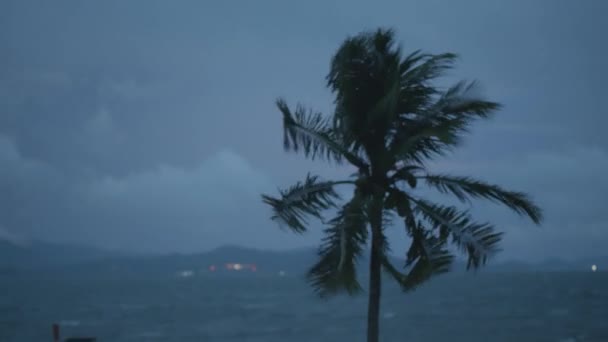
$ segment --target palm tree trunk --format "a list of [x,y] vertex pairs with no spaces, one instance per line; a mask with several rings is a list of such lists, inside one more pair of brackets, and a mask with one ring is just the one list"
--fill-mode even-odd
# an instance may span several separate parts
[[370,265],[369,293],[368,306],[367,338],[367,342],[379,342],[379,320],[380,308],[381,286],[381,265],[380,244],[377,242],[379,233],[372,230],[372,241]]
[[368,305],[367,342],[379,342],[379,321],[380,309],[381,287],[381,268],[382,246],[382,205],[381,200],[375,200],[375,207],[372,211],[371,224],[371,246],[370,269],[369,290]]

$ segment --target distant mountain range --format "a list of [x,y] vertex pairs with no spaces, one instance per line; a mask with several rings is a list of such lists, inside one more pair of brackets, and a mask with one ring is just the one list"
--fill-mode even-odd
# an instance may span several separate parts
[[[0,273],[32,270],[59,269],[78,271],[107,272],[117,272],[174,273],[181,270],[206,271],[214,264],[216,272],[221,272],[228,263],[255,264],[258,272],[262,273],[283,271],[294,274],[304,272],[316,261],[316,250],[311,248],[283,251],[271,251],[232,246],[224,246],[204,253],[136,256],[128,255],[80,245],[58,244],[35,241],[24,247],[0,240]],[[490,263],[482,272],[526,272],[549,271],[590,271],[593,264],[597,264],[601,272],[603,264],[608,268],[608,256],[599,258],[586,258],[573,261],[551,260],[539,263],[532,263],[512,261]],[[459,259],[453,266],[453,272],[465,271],[465,263]],[[403,264],[403,260],[393,258],[396,265]]]

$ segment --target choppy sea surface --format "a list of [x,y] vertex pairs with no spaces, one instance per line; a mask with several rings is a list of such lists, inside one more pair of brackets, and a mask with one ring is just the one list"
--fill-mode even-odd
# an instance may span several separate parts
[[[316,298],[301,278],[257,275],[239,277],[209,276],[178,277],[174,275],[150,276],[108,274],[83,277],[72,275],[0,276],[0,342],[51,341],[51,323],[61,322],[63,336],[96,336],[99,342],[198,341],[243,341],[275,342],[365,341],[366,296],[353,298],[340,297],[324,301]],[[608,342],[608,273],[578,273],[466,274],[452,274],[437,278],[413,293],[404,294],[392,286],[385,287],[382,305],[381,341],[456,341],[479,342],[500,341],[563,342],[586,341]]]

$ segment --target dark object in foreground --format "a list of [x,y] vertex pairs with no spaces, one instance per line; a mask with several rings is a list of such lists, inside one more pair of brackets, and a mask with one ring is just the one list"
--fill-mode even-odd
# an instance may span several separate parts
[[[90,337],[80,337],[76,338],[68,338],[63,341],[65,342],[96,342],[97,340],[96,338]],[[56,323],[52,325],[53,341],[55,342],[59,342],[60,340],[60,328],[59,324]]]

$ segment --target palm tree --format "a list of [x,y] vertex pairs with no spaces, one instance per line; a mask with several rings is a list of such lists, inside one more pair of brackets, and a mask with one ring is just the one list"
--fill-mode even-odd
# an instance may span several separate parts
[[[357,276],[357,262],[370,242],[367,342],[378,342],[382,270],[401,285],[403,291],[410,291],[434,275],[449,271],[453,258],[450,242],[468,257],[467,268],[479,268],[497,251],[501,236],[491,223],[476,223],[467,211],[454,206],[434,203],[416,194],[414,190],[422,185],[456,197],[460,200],[485,199],[502,204],[539,225],[543,213],[524,193],[508,191],[498,186],[466,177],[435,174],[428,170],[428,161],[444,155],[457,147],[473,121],[488,118],[500,105],[475,96],[475,82],[460,82],[446,89],[433,86],[432,82],[453,66],[456,56],[450,53],[434,55],[417,51],[405,56],[396,44],[393,30],[380,29],[347,38],[332,59],[327,84],[335,96],[335,110],[330,118],[299,105],[292,111],[283,99],[276,100],[283,117],[284,133],[284,148],[289,151],[303,152],[306,157],[351,165],[357,170],[348,180],[328,181],[311,175],[274,197],[262,195],[263,201],[272,207],[274,221],[298,234],[306,232],[309,218],[318,218],[326,225],[317,263],[310,268],[307,278],[318,294],[324,297],[343,291],[351,295],[359,293],[362,289]],[[404,254],[407,264],[401,269],[392,264],[389,258],[390,249],[385,233],[395,219],[402,220],[412,244]],[[351,186],[354,190],[352,198],[341,204],[337,186]],[[325,222],[324,215],[328,209],[337,209],[336,216]]]

